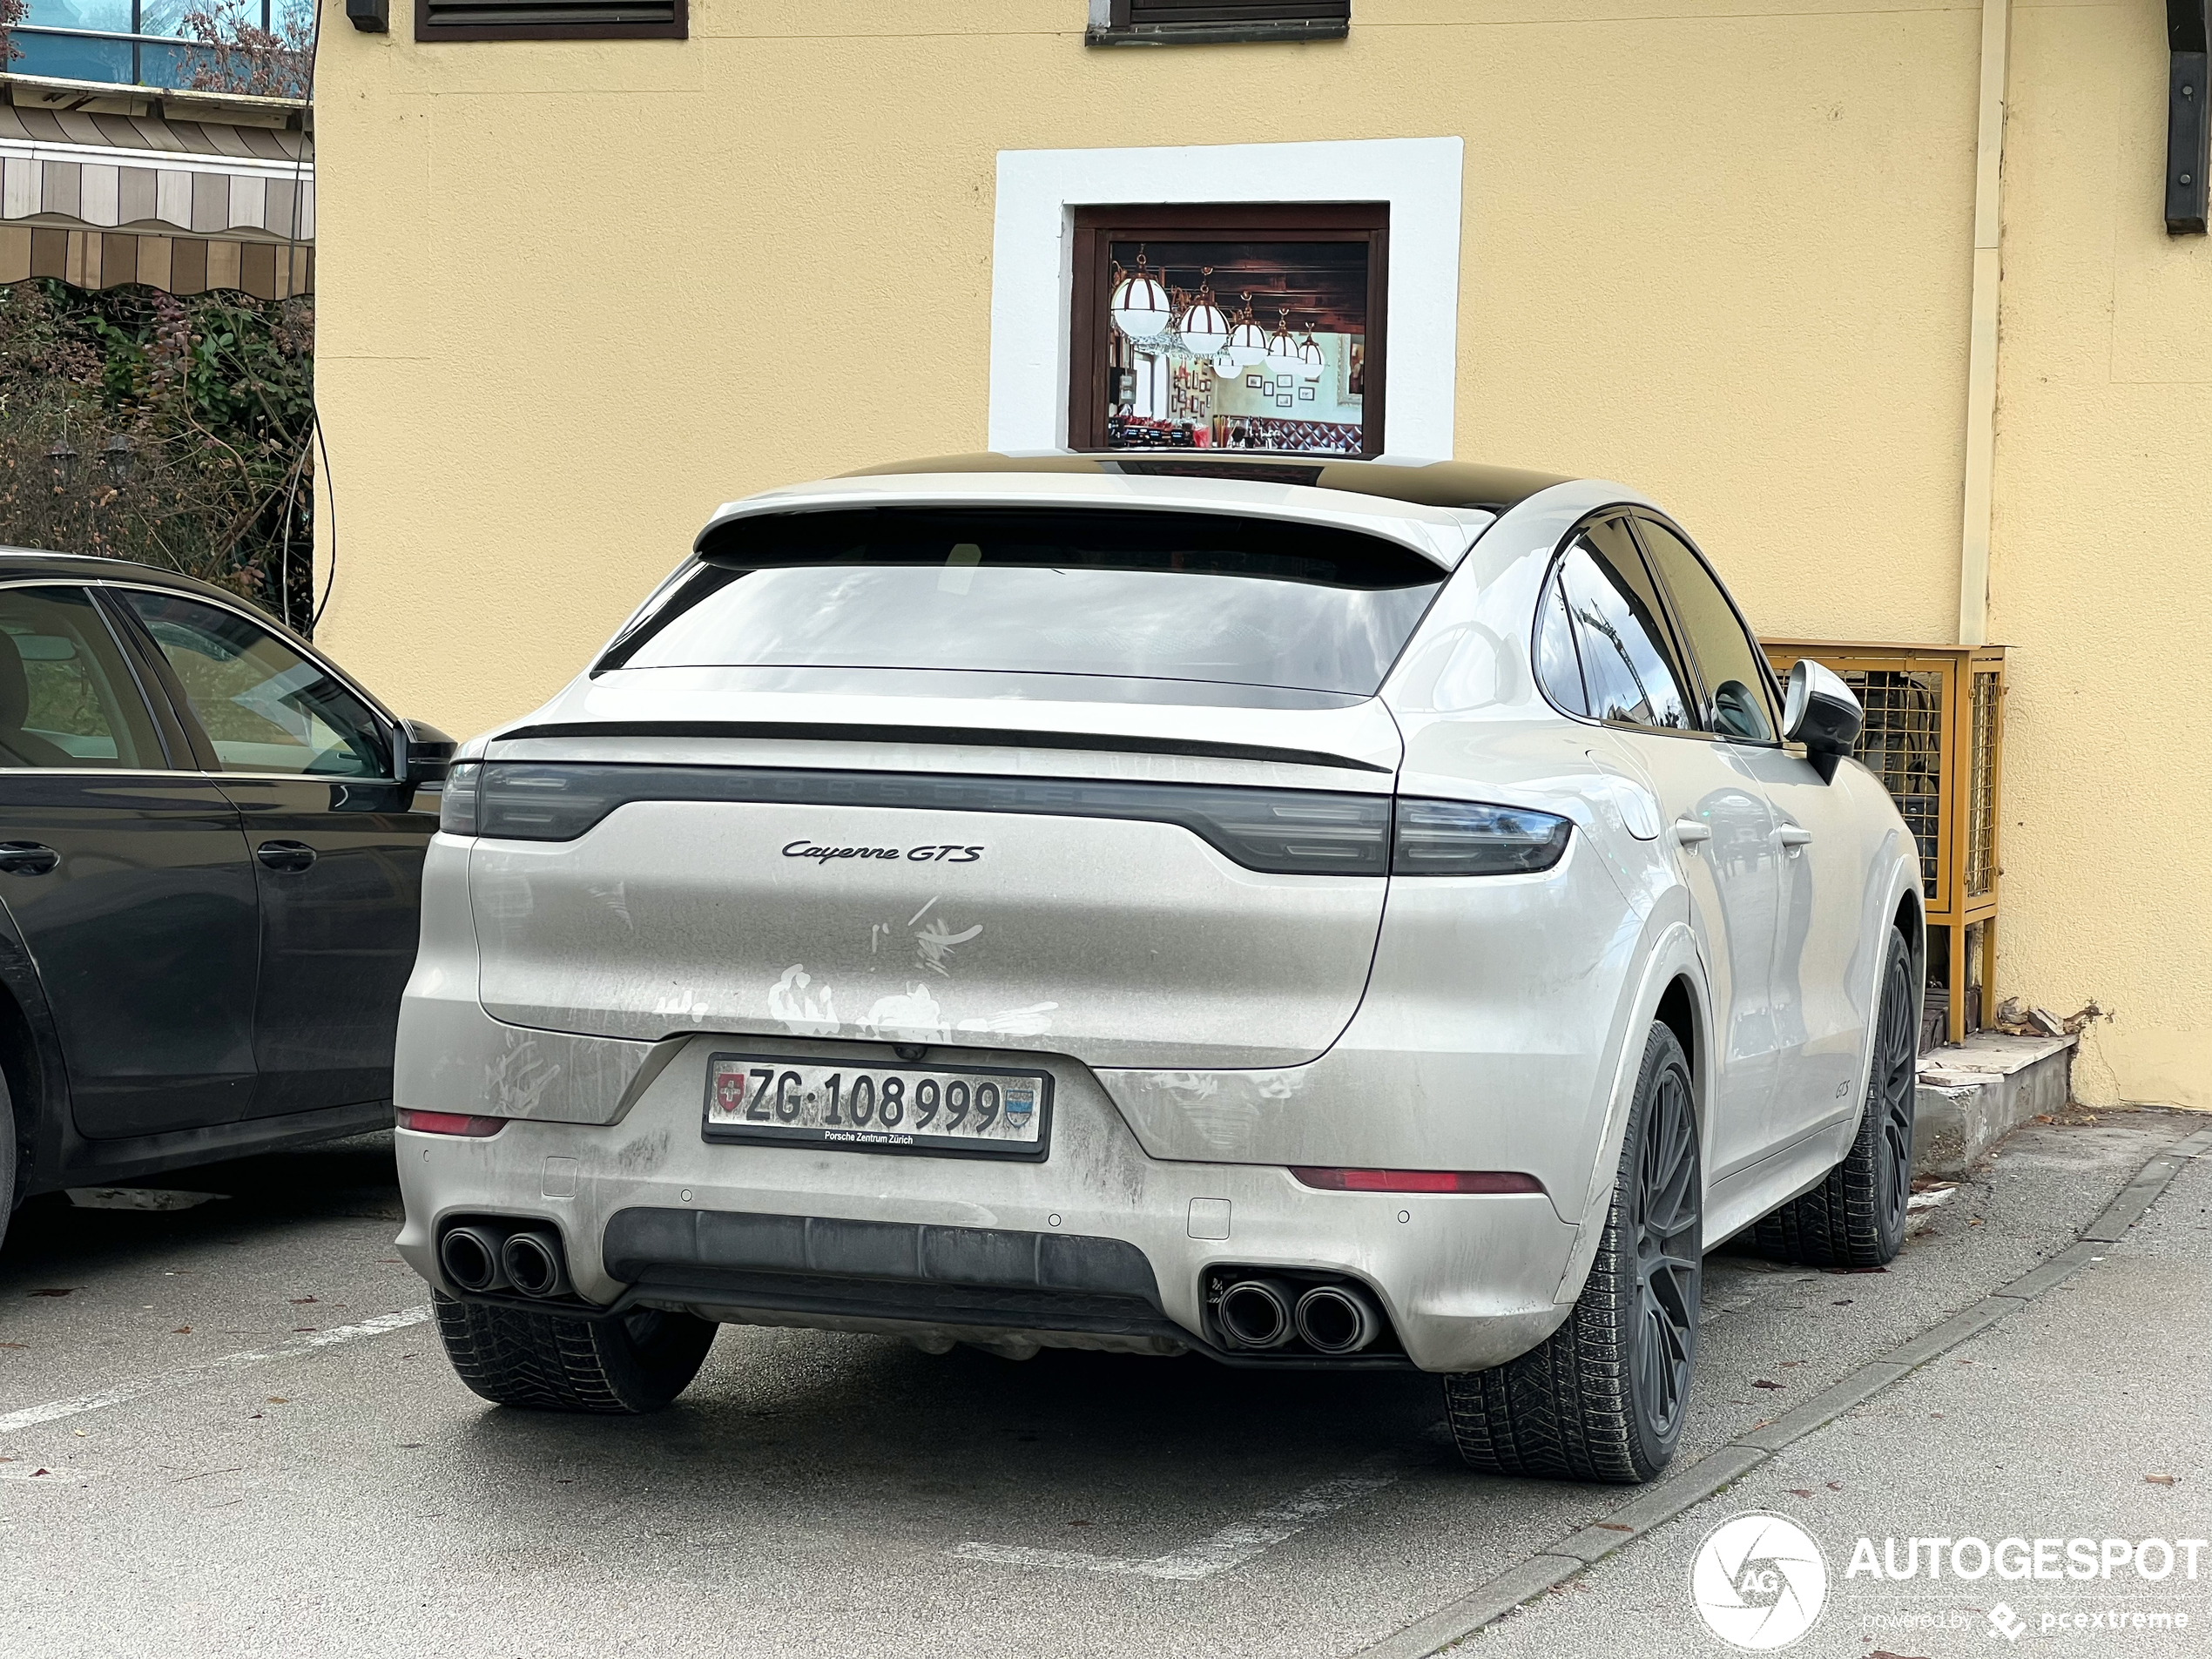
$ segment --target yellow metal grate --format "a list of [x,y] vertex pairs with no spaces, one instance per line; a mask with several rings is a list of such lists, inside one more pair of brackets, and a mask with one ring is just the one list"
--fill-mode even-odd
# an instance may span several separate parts
[[1866,719],[1857,748],[1857,758],[1881,779],[1914,835],[1919,850],[1925,896],[1937,898],[1939,846],[1939,835],[1943,723],[1943,675],[1939,671],[1844,671],[1841,676],[1859,698]]
[[1966,839],[1966,887],[1970,897],[1989,894],[1995,880],[1995,792],[1997,768],[1999,675],[1993,672],[1974,672],[1971,678],[1971,745],[1967,803],[1969,817]]

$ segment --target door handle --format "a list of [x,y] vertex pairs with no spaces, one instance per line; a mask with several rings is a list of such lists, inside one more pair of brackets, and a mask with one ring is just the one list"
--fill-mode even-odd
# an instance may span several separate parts
[[1813,833],[1810,830],[1798,826],[1791,826],[1779,828],[1777,832],[1777,837],[1783,846],[1794,850],[1808,844],[1813,840]]
[[255,857],[266,867],[280,873],[297,873],[305,871],[315,861],[316,854],[313,848],[298,842],[281,840],[264,842],[256,849]]
[[1678,818],[1673,825],[1673,834],[1678,844],[1688,846],[1712,840],[1712,831],[1710,826],[1692,819]]
[[0,872],[21,875],[37,875],[49,873],[57,867],[59,857],[55,850],[42,844],[25,841],[0,842]]

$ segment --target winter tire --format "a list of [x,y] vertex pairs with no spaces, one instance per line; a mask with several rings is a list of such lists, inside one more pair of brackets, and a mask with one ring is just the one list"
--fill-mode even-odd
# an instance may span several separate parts
[[1683,1049],[1669,1027],[1655,1022],[1647,1038],[1611,1205],[1588,1281],[1568,1320],[1533,1351],[1493,1369],[1446,1377],[1448,1418],[1463,1459],[1475,1469],[1502,1474],[1620,1483],[1649,1481],[1668,1464],[1680,1437],[1694,1366],[1702,1283],[1702,1184],[1694,1090]]
[[3,1077],[0,1079],[0,1243],[4,1243],[15,1205],[20,1153],[11,1096]]
[[1843,1269],[1882,1267],[1893,1259],[1903,1244],[1912,1176],[1917,1062],[1918,1009],[1912,981],[1912,955],[1901,932],[1892,929],[1865,1107],[1852,1149],[1820,1184],[1757,1222],[1753,1237],[1761,1251],[1806,1265]]
[[473,1392],[496,1404],[532,1409],[613,1414],[645,1413],[663,1409],[691,1382],[703,1364],[718,1327],[692,1315],[642,1308],[612,1319],[590,1320],[456,1300],[438,1291],[433,1298],[441,1336],[457,1375]]

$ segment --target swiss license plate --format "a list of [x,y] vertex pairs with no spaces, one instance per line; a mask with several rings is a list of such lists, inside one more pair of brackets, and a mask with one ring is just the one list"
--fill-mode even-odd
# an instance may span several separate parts
[[1042,1158],[1047,1149],[1052,1081],[1047,1073],[990,1068],[826,1063],[770,1055],[718,1054],[711,1055],[703,1135],[710,1141],[796,1143],[853,1150]]

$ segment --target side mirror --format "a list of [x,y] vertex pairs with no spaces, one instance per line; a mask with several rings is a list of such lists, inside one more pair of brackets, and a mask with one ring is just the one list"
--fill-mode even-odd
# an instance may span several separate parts
[[411,720],[399,721],[395,735],[395,774],[399,782],[418,787],[443,784],[457,747],[456,741],[428,723]]
[[1784,736],[1786,741],[1803,744],[1811,755],[1840,759],[1850,757],[1864,725],[1864,710],[1851,691],[1834,671],[1811,659],[1799,659],[1791,671],[1786,690]]

